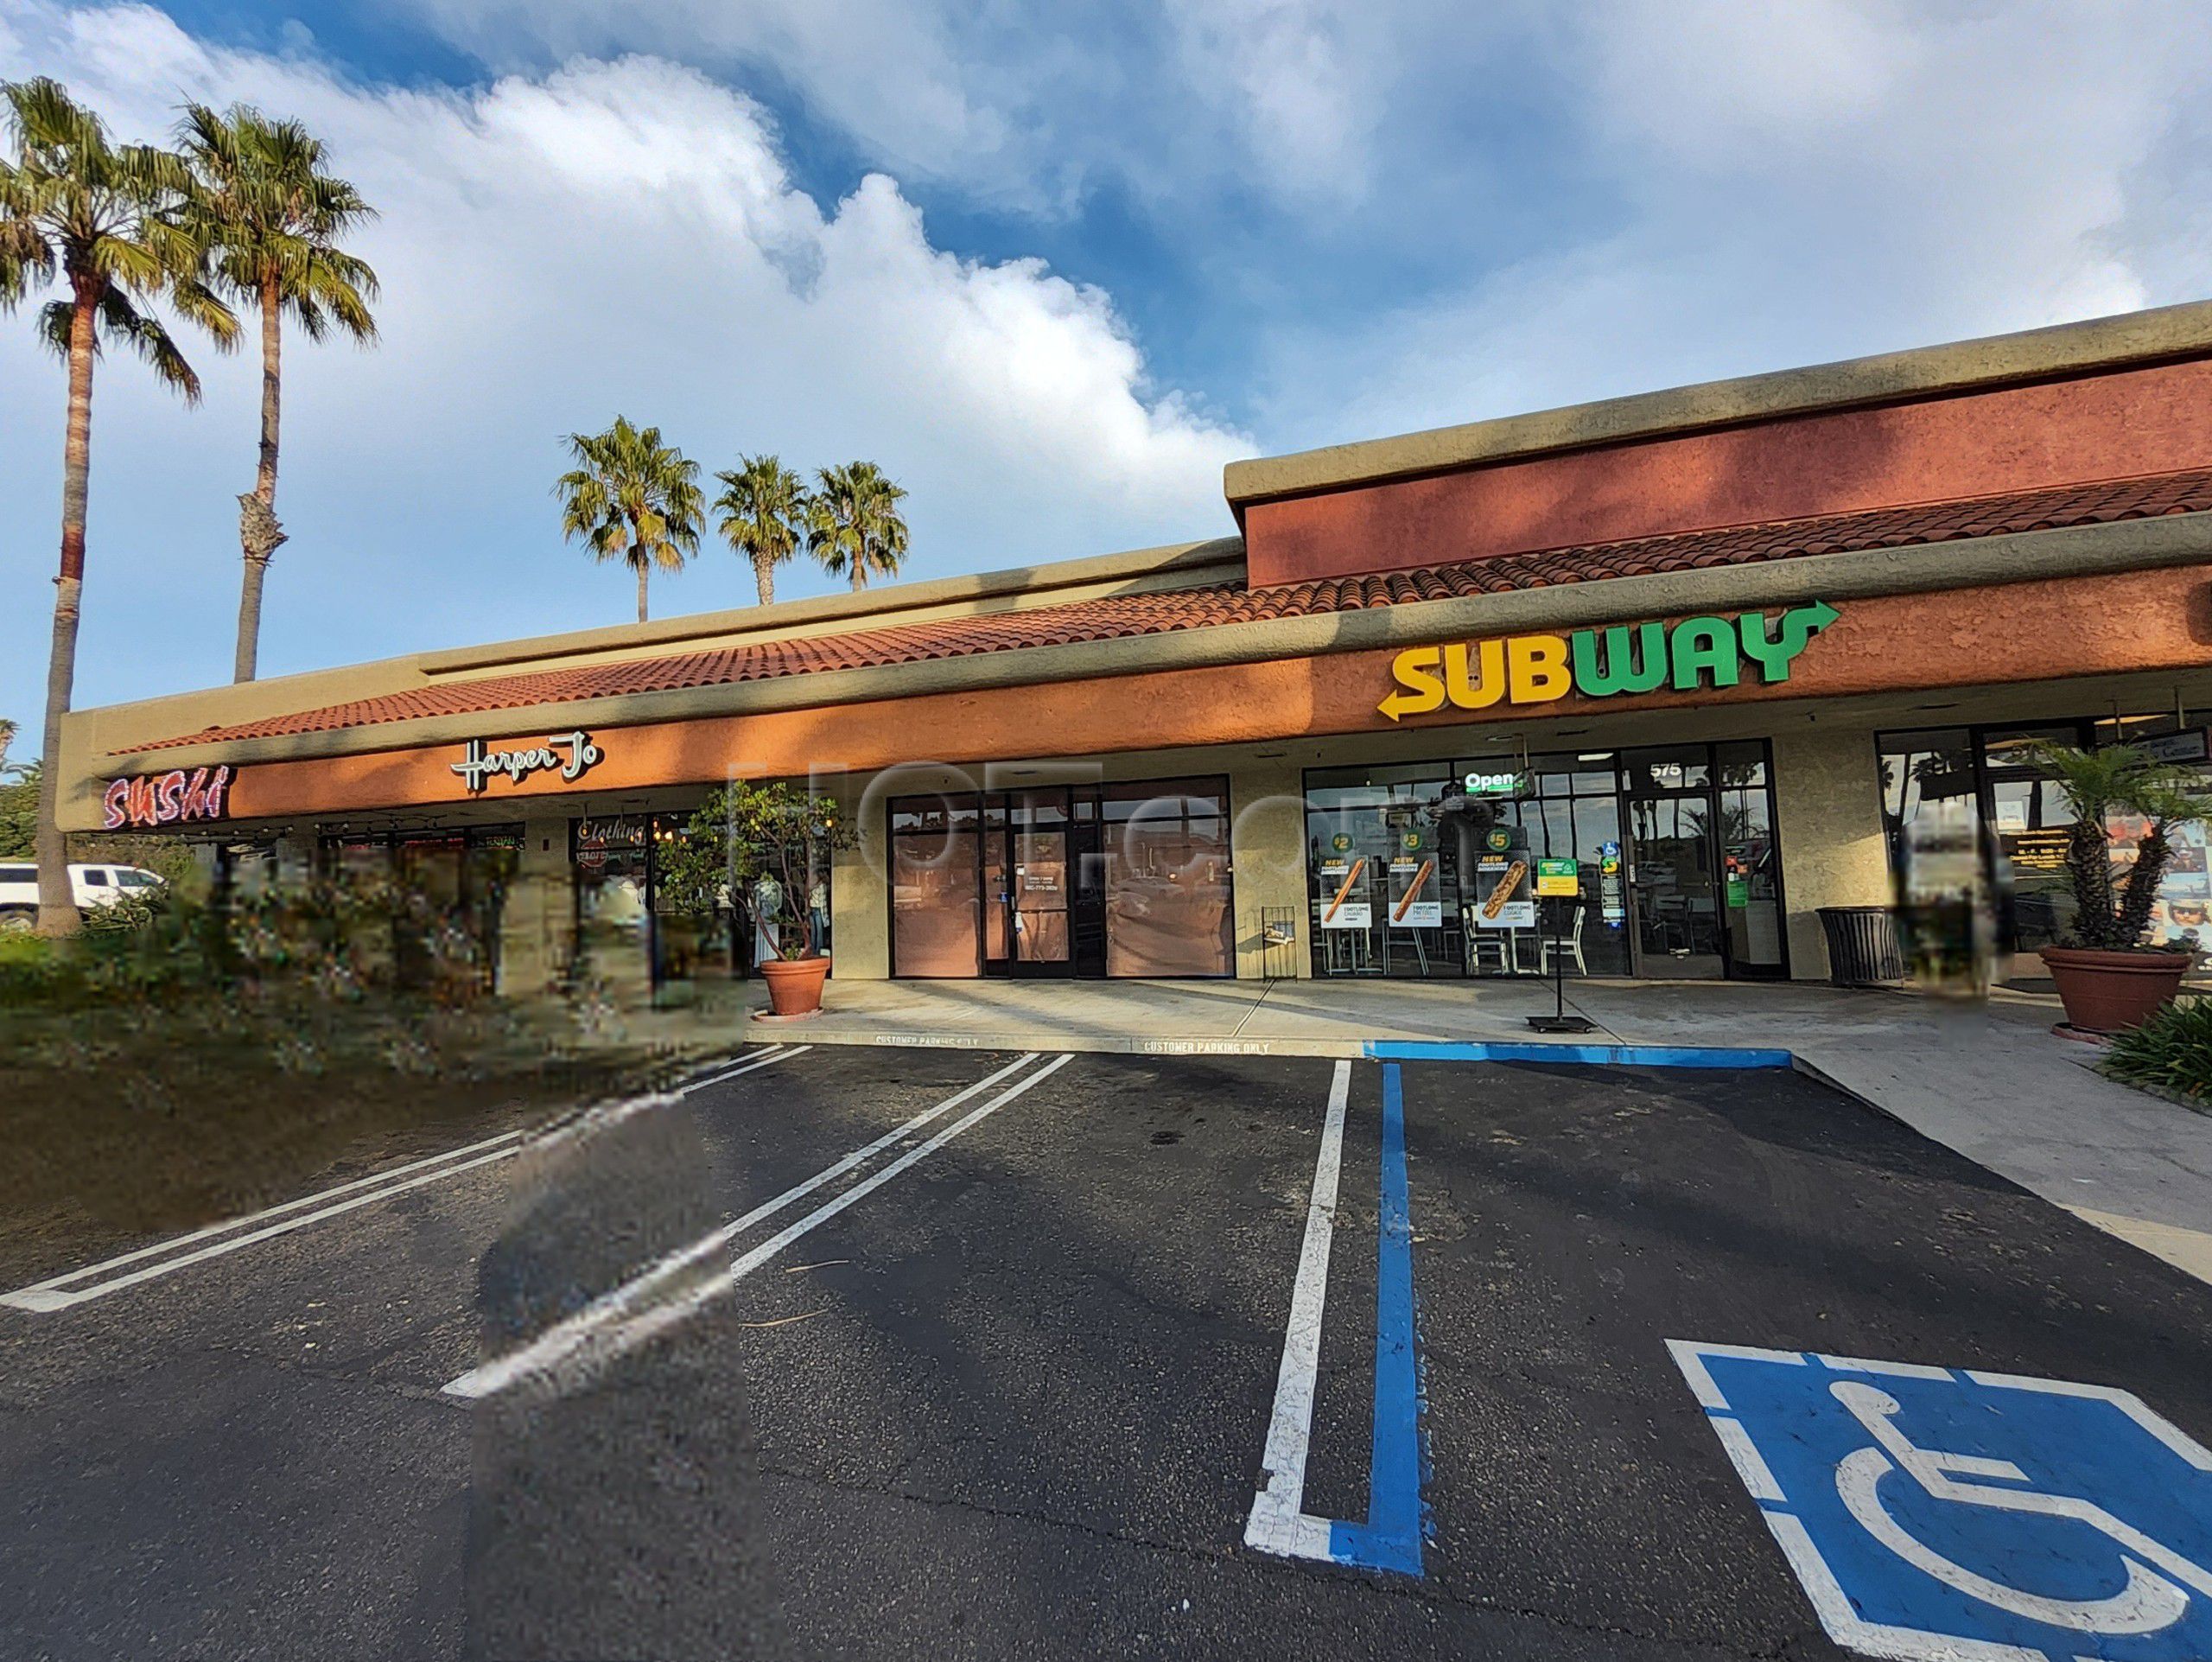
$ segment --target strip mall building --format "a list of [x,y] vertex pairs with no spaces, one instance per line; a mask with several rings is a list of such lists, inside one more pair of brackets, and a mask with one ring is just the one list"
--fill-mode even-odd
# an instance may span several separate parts
[[[657,623],[451,651],[73,714],[60,760],[69,829],[141,823],[301,863],[404,867],[480,922],[507,991],[550,987],[585,962],[658,985],[742,966],[743,933],[671,919],[654,883],[654,846],[721,780],[810,777],[842,800],[861,837],[819,885],[838,977],[1505,975],[1546,967],[1525,870],[1551,859],[1567,972],[1639,977],[1817,977],[1828,972],[1819,908],[1885,902],[1900,837],[1937,802],[1967,802],[2015,856],[2024,946],[2053,932],[2060,804],[2019,758],[2031,739],[2139,737],[2199,759],[2212,691],[2212,302],[1614,400],[1230,466],[1225,488],[1242,536]],[[2183,850],[2158,926],[2178,937],[2205,922],[2203,860]]]

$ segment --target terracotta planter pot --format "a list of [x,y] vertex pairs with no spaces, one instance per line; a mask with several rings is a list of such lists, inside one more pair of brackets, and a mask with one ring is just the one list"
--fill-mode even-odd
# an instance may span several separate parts
[[2135,1027],[2175,997],[2190,960],[2186,953],[2151,951],[2123,952],[2045,947],[2038,953],[2053,975],[2069,1025],[2089,1032],[2109,1033]]
[[831,962],[827,955],[804,958],[764,960],[757,966],[768,988],[773,1014],[780,1017],[812,1014],[821,1009],[823,990]]

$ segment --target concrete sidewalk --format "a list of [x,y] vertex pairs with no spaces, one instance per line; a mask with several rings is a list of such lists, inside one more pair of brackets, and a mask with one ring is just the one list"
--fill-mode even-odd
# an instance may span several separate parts
[[[2212,1282],[2212,1118],[2105,1079],[2092,1071],[2096,1048],[2050,1034],[2057,1003],[2050,996],[2001,992],[1986,1007],[1954,1007],[1905,992],[1838,990],[1817,985],[1583,981],[1567,984],[1567,1007],[1596,1022],[1600,1043],[1786,1048],[1804,1067],[1985,1167],[2202,1279]],[[1548,983],[1332,980],[1256,982],[831,982],[823,1016],[785,1028],[742,1022],[744,1037],[813,1044],[952,1045],[996,1048],[1354,1055],[1373,1041],[1530,1041],[1525,1016],[1552,1009]],[[740,1023],[728,1004],[644,1017],[645,1024]]]

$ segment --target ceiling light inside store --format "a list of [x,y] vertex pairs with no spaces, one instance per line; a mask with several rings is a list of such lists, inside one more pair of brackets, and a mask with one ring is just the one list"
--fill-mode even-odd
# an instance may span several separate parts
[[1577,761],[1583,762],[1592,762],[1604,761],[1611,760],[1614,753],[1608,751],[1597,752],[1578,753]]

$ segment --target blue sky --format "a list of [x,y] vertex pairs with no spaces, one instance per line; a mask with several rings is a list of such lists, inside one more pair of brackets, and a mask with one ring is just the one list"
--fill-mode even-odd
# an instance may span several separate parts
[[[385,214],[361,245],[385,277],[383,347],[290,351],[280,513],[293,537],[271,570],[263,661],[267,674],[626,618],[629,584],[558,541],[549,491],[563,433],[629,414],[714,469],[763,448],[802,468],[871,456],[912,489],[912,576],[943,576],[1224,532],[1218,471],[1227,459],[2191,298],[2212,292],[2211,41],[2194,5],[1703,1],[1225,0],[1173,5],[686,0],[619,10],[586,0],[412,0],[284,10],[242,0],[139,5],[12,0],[0,10],[0,79],[54,73],[134,138],[158,135],[183,99],[246,100],[308,120]],[[187,412],[122,359],[104,365],[96,399],[91,558],[78,704],[134,698],[226,679],[236,603],[235,494],[251,482],[255,366],[200,344],[207,401]],[[62,382],[20,315],[0,321],[0,712],[36,725],[51,604]],[[690,571],[656,587],[657,615],[744,603],[749,588],[735,558],[711,545]],[[827,587],[794,567],[782,595]]]

